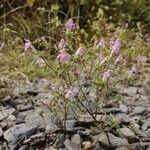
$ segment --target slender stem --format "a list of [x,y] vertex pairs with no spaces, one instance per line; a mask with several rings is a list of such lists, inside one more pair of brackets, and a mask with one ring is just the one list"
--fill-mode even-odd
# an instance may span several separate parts
[[91,113],[88,109],[77,96],[75,97],[82,106],[84,109],[85,107],[85,109],[92,117],[96,122],[96,119],[92,112]]

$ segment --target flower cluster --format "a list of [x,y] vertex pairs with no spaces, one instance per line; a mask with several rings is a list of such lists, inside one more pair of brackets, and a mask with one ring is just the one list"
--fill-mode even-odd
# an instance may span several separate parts
[[65,64],[69,61],[70,57],[70,55],[66,52],[61,52],[57,57],[57,58],[61,64]]
[[39,66],[44,66],[45,65],[45,61],[41,58],[39,58],[36,60],[36,64]]
[[118,38],[117,40],[112,39],[110,42],[110,48],[114,53],[118,54],[120,51],[121,47],[121,43]]
[[112,70],[107,70],[109,71],[104,72],[102,80],[105,81],[111,78],[112,76]]
[[30,48],[32,51],[32,52],[36,52],[36,48],[34,47],[32,43],[29,39],[25,39],[25,43],[24,48],[25,46],[25,51]]
[[67,98],[71,98],[76,96],[77,94],[73,87],[71,87],[64,92],[66,93],[65,96]]
[[66,31],[71,31],[75,29],[75,22],[74,24],[73,19],[68,19],[65,25]]
[[97,45],[97,48],[104,49],[105,47],[105,42],[103,38],[102,38]]
[[64,39],[61,39],[58,46],[60,49],[66,48],[68,44]]
[[83,56],[85,51],[84,47],[79,47],[76,52],[75,55],[78,56]]

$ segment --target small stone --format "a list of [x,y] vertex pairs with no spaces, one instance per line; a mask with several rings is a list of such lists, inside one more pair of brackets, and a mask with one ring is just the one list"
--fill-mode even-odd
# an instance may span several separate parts
[[17,105],[17,110],[20,111],[24,111],[31,110],[33,108],[32,104],[28,102],[27,104],[21,104]]
[[140,137],[142,137],[147,138],[148,136],[146,132],[142,130],[138,129],[136,131],[135,129],[135,134],[139,136]]
[[27,138],[28,137],[36,132],[37,128],[32,128],[28,126],[24,123],[22,124],[20,124],[10,128],[4,132],[4,138],[8,141],[10,145],[13,145],[18,144],[16,143],[24,138]]
[[6,121],[4,121],[0,123],[0,128],[2,128],[2,129],[6,127],[7,125]]
[[83,145],[83,150],[92,150],[93,146],[91,142],[89,141],[85,141],[81,144]]
[[6,118],[10,115],[14,115],[16,112],[17,111],[13,108],[5,108],[7,109],[3,108],[2,109],[0,112],[0,121],[4,120]]
[[146,109],[145,108],[141,106],[137,106],[137,108],[136,106],[133,112],[136,114],[141,115],[142,115]]
[[[106,133],[101,133],[101,135],[100,133],[97,137],[99,142],[104,145],[110,147],[111,146],[115,147],[128,146],[129,144],[127,140],[128,139],[122,138],[117,137],[110,133],[109,134],[108,132],[106,136]],[[109,140],[108,139],[107,136],[108,134]],[[110,144],[109,142],[110,139],[110,143],[111,142]]]
[[66,149],[69,150],[80,150],[80,147],[74,143],[72,142],[68,139],[66,139],[64,143]]
[[57,149],[64,147],[64,143],[66,139],[65,134],[61,134],[55,142],[54,145]]
[[25,145],[21,146],[18,150],[28,150],[29,149],[29,145]]
[[142,126],[142,130],[146,130],[145,131],[150,127],[150,120],[146,121]]
[[16,121],[16,117],[14,115],[10,115],[7,119],[7,121],[10,121],[15,122]]
[[71,142],[77,145],[80,145],[81,143],[81,138],[79,134],[74,134],[71,139]]
[[130,137],[134,137],[135,135],[130,129],[125,127],[126,128],[121,128],[117,130],[117,131],[121,138],[122,137],[126,138]]
[[0,127],[0,137],[2,137],[3,133],[3,131]]
[[27,125],[33,127],[33,126],[36,127],[44,128],[47,130],[45,131],[50,131],[50,130],[54,131],[54,130],[58,129],[58,128],[55,123],[56,123],[56,119],[52,113],[47,109],[49,108],[43,107],[44,108],[40,107],[42,108],[38,108],[31,114],[33,115],[29,114],[25,117],[25,121]]
[[117,147],[119,148],[115,149],[116,150],[130,150],[126,147]]
[[74,130],[75,125],[76,127],[77,121],[75,120],[66,120],[65,123],[66,131],[70,131]]
[[78,120],[80,122],[84,122],[89,123],[94,121],[94,120],[91,115],[87,114],[82,114],[84,115],[79,115]]
[[120,104],[120,109],[123,113],[127,113],[128,111],[128,109],[126,105],[124,104]]
[[127,88],[126,88],[121,92],[124,94],[130,96],[135,96],[137,93],[137,87],[133,87],[131,86]]

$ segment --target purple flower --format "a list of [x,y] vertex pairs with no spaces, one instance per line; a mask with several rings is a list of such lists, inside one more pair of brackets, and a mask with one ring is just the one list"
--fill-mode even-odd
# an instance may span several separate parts
[[110,42],[110,48],[114,53],[118,54],[120,51],[121,47],[121,43],[118,39],[116,40],[112,39]]
[[111,78],[112,74],[112,72],[113,71],[109,70],[105,72],[104,73],[102,79],[104,81],[109,80],[107,79]]
[[65,47],[69,44],[63,39],[61,39],[58,46],[60,49],[67,48]]
[[96,56],[99,61],[100,59],[100,61],[104,59],[104,55],[100,54],[97,54]]
[[98,44],[97,47],[97,48],[104,49],[105,47],[105,43],[104,39],[101,39]]
[[78,56],[83,56],[85,51],[84,47],[79,47],[76,52],[75,55]]
[[61,64],[64,64],[68,62],[70,58],[70,55],[66,52],[61,52],[57,57],[57,58]]
[[69,98],[77,96],[76,95],[76,93],[73,87],[71,87],[64,92],[66,93],[65,96],[67,98]]
[[65,25],[66,31],[71,31],[75,29],[75,25],[73,21],[73,19],[68,19]]
[[39,58],[36,60],[36,64],[40,66],[44,66],[45,65],[45,61],[41,58]]
[[120,63],[123,61],[123,58],[121,54],[120,54],[115,61],[115,64]]
[[31,50],[32,48],[32,52],[36,52],[36,50],[34,46],[33,46],[31,41],[27,39],[25,39],[25,44],[24,48],[25,46],[25,51],[30,48]]
[[132,65],[131,69],[131,73],[135,74],[139,73],[138,72],[136,65],[134,65],[136,64]]

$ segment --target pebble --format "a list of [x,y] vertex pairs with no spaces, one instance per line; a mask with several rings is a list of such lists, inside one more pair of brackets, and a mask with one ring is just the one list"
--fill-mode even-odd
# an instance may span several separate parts
[[146,121],[142,126],[142,130],[146,130],[145,131],[150,127],[150,120]]
[[4,132],[4,137],[9,143],[9,144],[13,145],[18,144],[16,143],[21,141],[19,140],[23,140],[22,139],[27,137],[35,133],[37,129],[37,128],[30,127],[28,126],[24,123],[22,124],[20,124],[10,128]]
[[134,113],[138,115],[142,115],[145,111],[146,109],[145,108],[141,106],[139,106],[135,107],[135,109],[133,110],[133,114]]
[[0,127],[0,137],[2,137],[3,133],[3,131]]
[[122,137],[126,138],[130,137],[134,137],[135,135],[129,128],[123,127],[125,128],[121,128],[117,130],[117,131],[121,138]]
[[108,147],[110,147],[110,144],[108,139],[107,136],[108,135],[109,138],[112,146],[115,147],[128,146],[129,144],[127,140],[128,139],[122,138],[117,137],[110,133],[109,134],[108,132],[106,136],[106,133],[102,133],[97,136],[99,142],[104,145]]

